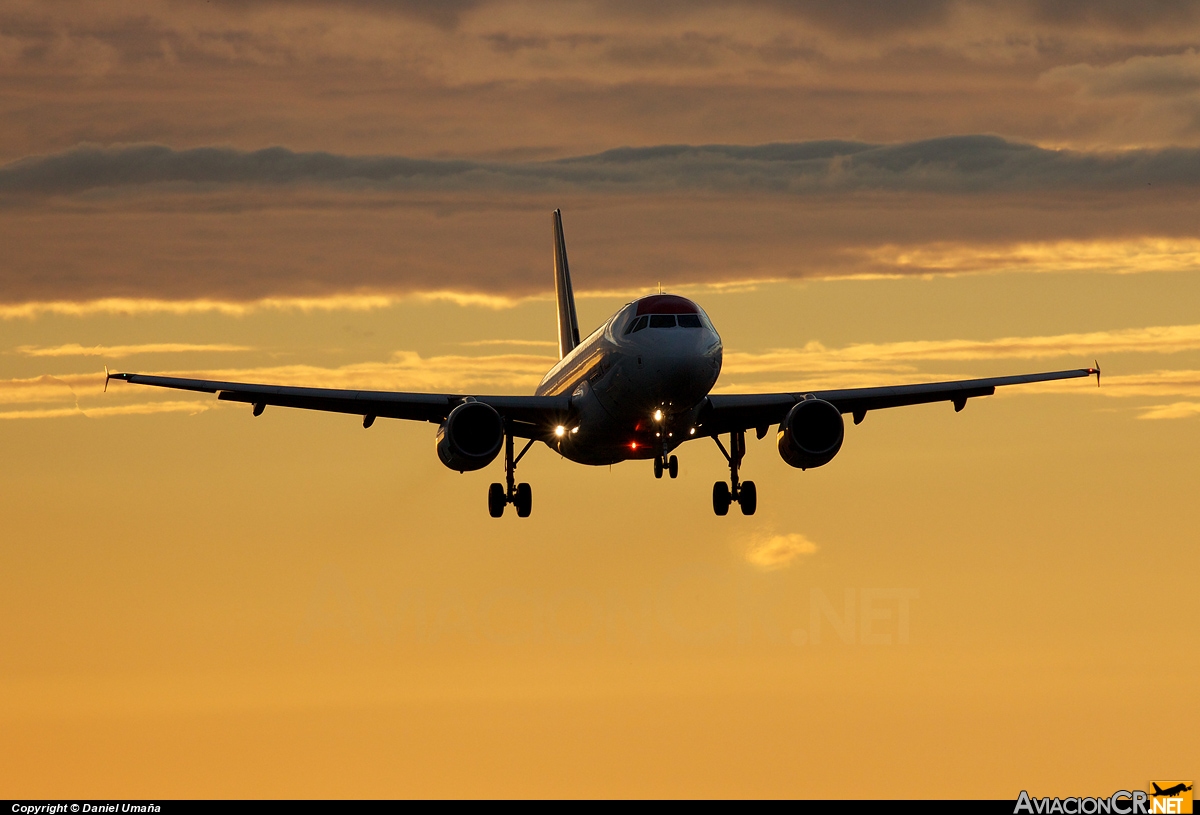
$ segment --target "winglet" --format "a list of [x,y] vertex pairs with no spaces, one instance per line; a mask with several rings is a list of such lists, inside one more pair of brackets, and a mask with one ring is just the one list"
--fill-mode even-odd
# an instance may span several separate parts
[[1100,382],[1101,370],[1097,360],[1094,360],[1094,367],[1089,369],[1088,370],[1089,374],[1095,374],[1097,381],[1097,387],[1100,387]]

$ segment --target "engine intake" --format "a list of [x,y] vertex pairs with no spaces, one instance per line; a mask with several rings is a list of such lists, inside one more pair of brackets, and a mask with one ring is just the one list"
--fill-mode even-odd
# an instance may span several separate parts
[[465,402],[452,410],[443,424],[439,427],[436,438],[436,447],[439,458],[446,467],[461,472],[478,470],[490,464],[500,452],[504,439],[504,423],[498,412],[489,405],[479,402]]
[[795,404],[779,427],[777,445],[781,458],[790,466],[805,469],[818,467],[830,462],[839,451],[844,438],[844,424],[841,414],[835,406],[826,401],[818,399],[808,399]]

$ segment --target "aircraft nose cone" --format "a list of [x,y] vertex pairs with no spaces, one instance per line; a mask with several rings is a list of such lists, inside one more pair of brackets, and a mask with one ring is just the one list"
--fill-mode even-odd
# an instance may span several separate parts
[[693,337],[685,335],[677,339],[673,337],[663,342],[644,355],[645,363],[655,387],[654,398],[656,402],[672,402],[678,405],[692,405],[704,397],[715,383],[721,364],[720,344],[712,342],[711,337]]

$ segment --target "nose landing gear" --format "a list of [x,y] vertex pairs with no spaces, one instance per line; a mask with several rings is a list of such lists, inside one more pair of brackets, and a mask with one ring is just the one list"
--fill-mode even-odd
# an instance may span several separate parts
[[712,436],[715,442],[729,463],[731,475],[730,483],[716,482],[713,488],[713,506],[715,514],[719,516],[727,516],[731,502],[738,502],[743,515],[749,516],[755,513],[757,506],[757,491],[753,481],[739,482],[738,470],[746,451],[744,431],[733,431],[730,435],[730,450],[727,450],[717,436]]
[[664,457],[660,456],[654,460],[654,475],[656,479],[661,479],[665,470],[668,474],[670,478],[675,479],[678,475],[678,461],[677,456],[672,455],[664,461]]
[[498,518],[503,515],[506,505],[511,503],[515,506],[518,517],[527,517],[531,514],[532,502],[531,486],[527,483],[516,484],[515,479],[516,465],[534,443],[534,439],[530,439],[519,454],[514,457],[514,443],[512,434],[506,434],[505,443],[505,464],[506,484],[494,483],[490,485],[488,493],[488,509],[491,517]]

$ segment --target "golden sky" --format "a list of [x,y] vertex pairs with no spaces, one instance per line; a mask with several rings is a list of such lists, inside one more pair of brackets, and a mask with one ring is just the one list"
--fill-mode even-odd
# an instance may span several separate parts
[[[21,797],[544,795],[941,796],[1098,795],[1195,774],[1196,660],[1200,437],[1200,4],[1180,2],[624,2],[308,2],[174,0],[158,4],[8,0],[0,6],[0,580],[0,794]],[[1057,382],[972,401],[960,415],[944,404],[871,413],[828,466],[802,473],[783,464],[769,439],[751,443],[744,475],[759,484],[758,515],[713,517],[710,484],[728,474],[711,442],[682,447],[680,479],[654,481],[648,462],[585,469],[538,447],[519,466],[535,497],[531,519],[487,517],[484,492],[502,468],[460,476],[436,461],[432,426],[272,409],[255,420],[245,406],[103,382],[102,367],[312,385],[528,393],[555,356],[549,212],[561,206],[584,330],[657,285],[699,299],[726,341],[721,391],[843,387],[1081,367],[1100,359],[1104,382]]]

